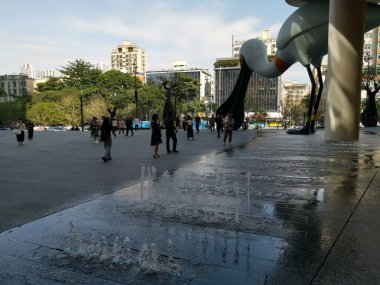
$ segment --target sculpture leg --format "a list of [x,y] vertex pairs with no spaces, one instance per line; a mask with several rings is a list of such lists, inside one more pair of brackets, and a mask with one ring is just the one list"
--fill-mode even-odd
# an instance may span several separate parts
[[305,125],[303,128],[295,130],[288,130],[287,133],[290,134],[300,134],[307,135],[311,134],[311,132],[310,127],[312,114],[315,98],[316,84],[309,64],[306,66],[308,73],[312,86],[311,92],[309,105],[308,110],[308,112]]
[[322,77],[321,68],[319,67],[317,67],[318,80],[319,84],[319,88],[317,96],[315,101],[313,114],[311,118],[310,127],[310,132],[313,134],[315,131],[314,127],[317,114],[319,106],[322,93],[323,89],[323,81]]

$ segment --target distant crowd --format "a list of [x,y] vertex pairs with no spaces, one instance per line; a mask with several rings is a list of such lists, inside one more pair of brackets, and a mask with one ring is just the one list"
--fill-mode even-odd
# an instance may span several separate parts
[[[177,134],[180,127],[185,131],[188,140],[195,140],[194,131],[199,135],[201,119],[198,115],[193,118],[190,114],[186,115],[181,118],[175,116],[170,111],[162,121],[158,114],[153,114],[150,121],[151,137],[150,144],[153,148],[153,156],[155,159],[160,157],[158,152],[159,146],[162,142],[162,130],[165,129],[166,145],[166,149],[167,153],[178,153],[177,146]],[[108,116],[102,116],[101,118],[93,117],[90,123],[90,134],[94,143],[103,143],[105,152],[101,159],[105,162],[112,160],[111,152],[112,144],[112,137],[123,136],[133,136],[135,131],[139,128],[139,120],[129,117],[116,119],[116,108],[112,109],[108,109]],[[231,144],[234,121],[232,113],[228,113],[224,119],[220,114],[213,115],[206,120],[209,131],[215,132],[218,139],[223,132],[223,146],[227,141]],[[20,119],[13,127],[13,132],[15,133],[18,144],[23,145],[25,138],[25,130],[28,135],[28,140],[33,140],[34,132],[34,126],[33,122],[29,121],[25,123]],[[74,130],[79,127],[73,127]]]

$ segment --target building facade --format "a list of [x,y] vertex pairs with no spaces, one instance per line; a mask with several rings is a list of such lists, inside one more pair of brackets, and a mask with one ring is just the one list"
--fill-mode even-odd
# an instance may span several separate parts
[[302,99],[310,93],[310,89],[308,84],[300,83],[299,84],[296,80],[291,82],[284,82],[283,85],[284,94],[283,99],[283,106],[285,111],[290,109],[294,106],[299,105],[302,100]]
[[[166,79],[170,79],[171,80],[175,79],[178,74],[185,74],[199,81],[200,84],[199,97],[200,100],[210,102],[214,102],[214,97],[212,92],[213,88],[212,89],[213,82],[211,73],[207,69],[187,68],[187,64],[183,62],[180,64],[175,64],[179,62],[175,62],[173,65],[173,69],[165,70],[147,71],[146,75],[146,79],[147,83],[154,84],[159,84]],[[178,66],[181,65],[181,68]]]
[[0,98],[1,102],[7,102],[12,101],[14,97],[22,96],[27,94],[27,92],[32,93],[33,91],[33,79],[28,77],[28,75],[21,74],[17,75],[13,74],[14,75],[4,75],[0,76],[0,88],[4,90],[7,95],[8,96]]
[[378,27],[364,34],[363,55],[363,68],[366,68],[374,66],[376,67],[377,74],[380,74],[380,27]]
[[[256,73],[252,73],[246,94],[245,105],[245,112],[252,112],[263,111],[269,113],[282,113],[282,77],[274,78],[266,78]],[[231,93],[234,87],[240,72],[240,67],[237,60],[235,66],[226,67],[222,64],[221,66],[214,69],[215,79],[215,101],[219,106],[226,100]],[[268,57],[271,57],[277,53],[276,39],[271,37],[269,28],[262,32],[261,36],[257,38],[263,41],[267,48],[267,53]],[[238,59],[241,47],[245,42],[245,40],[232,40],[232,58],[217,59],[217,61],[228,61],[233,62],[233,59]]]
[[32,65],[28,64],[23,64],[20,68],[20,74],[25,75],[26,75],[30,78],[34,78],[34,70]]
[[54,70],[36,70],[34,73],[34,77],[32,78],[39,79],[46,78],[55,77],[55,73]]
[[[277,50],[276,42],[276,38],[272,38],[269,29],[266,29],[262,31],[261,37],[256,37],[259,39],[263,41],[266,46],[267,50],[267,55],[271,55],[273,56],[276,54]],[[239,56],[241,46],[245,43],[245,40],[233,40],[232,48],[233,52],[232,55],[234,58],[238,58]]]
[[[282,98],[282,77],[272,78],[266,78],[256,73],[252,73],[246,93],[245,104],[245,113],[263,111],[269,113],[280,113],[282,108],[281,104]],[[232,67],[220,67],[214,69],[215,77],[214,79],[215,83],[215,101],[219,107],[230,95],[237,81],[240,71],[240,66],[236,66]]]
[[111,68],[113,69],[120,70],[121,72],[134,74],[136,73],[144,77],[146,73],[147,69],[147,53],[145,49],[139,47],[135,44],[125,40],[122,44],[118,45],[117,48],[113,49],[111,53]]

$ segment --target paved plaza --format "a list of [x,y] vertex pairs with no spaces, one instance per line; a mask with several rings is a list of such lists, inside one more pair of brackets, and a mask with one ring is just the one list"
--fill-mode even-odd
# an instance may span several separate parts
[[113,142],[112,154],[113,160],[105,163],[101,159],[104,145],[93,143],[88,132],[36,132],[34,140],[19,146],[13,133],[9,131],[0,131],[0,284],[189,284],[193,285],[236,284],[380,284],[380,242],[380,173],[380,130],[376,128],[362,128],[359,142],[329,142],[324,140],[324,130],[319,130],[311,136],[290,136],[283,130],[251,130],[234,132],[233,142],[224,146],[214,133],[203,131],[189,142],[181,129],[178,134],[178,154],[167,154],[164,144],[160,145],[160,158],[154,160],[149,130],[139,130],[132,136],[118,136]]

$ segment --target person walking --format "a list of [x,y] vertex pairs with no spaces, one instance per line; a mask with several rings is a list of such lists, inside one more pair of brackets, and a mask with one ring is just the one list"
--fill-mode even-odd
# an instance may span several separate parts
[[[177,136],[176,138],[177,129],[176,127],[174,118],[171,111],[169,111],[165,119],[166,139],[166,143],[167,153],[172,153],[170,152],[177,153],[178,151],[176,150],[177,144]],[[173,141],[173,149],[171,152],[170,148],[170,139],[174,140]]]
[[124,119],[120,119],[119,121],[118,119],[118,125],[119,135],[123,134],[124,135],[126,127],[125,121]]
[[215,129],[215,117],[213,113],[211,117],[210,118],[210,122],[209,120],[210,126],[210,132],[213,132]]
[[25,135],[24,133],[25,129],[25,125],[21,119],[16,123],[14,130],[13,130],[16,135],[16,139],[17,139],[19,145],[22,145],[24,141]]
[[116,139],[116,132],[118,129],[118,121],[115,117],[112,121],[112,133]]
[[215,119],[217,134],[217,138],[220,138],[220,134],[223,129],[223,120],[220,114],[216,114],[216,118]]
[[104,117],[102,124],[100,128],[101,132],[101,140],[103,141],[104,145],[105,153],[103,157],[102,158],[104,162],[108,162],[107,161],[112,159],[111,156],[112,138],[111,133],[112,129],[112,125],[109,117]]
[[195,118],[195,125],[197,133],[198,134],[199,134],[199,130],[201,118],[200,118],[198,114]]
[[97,118],[95,117],[94,116],[91,122],[90,123],[91,135],[92,139],[93,137],[94,143],[99,143],[99,138],[98,140],[99,135],[99,131],[100,125]]
[[186,115],[183,119],[182,123],[182,127],[185,132],[187,128],[187,117]]
[[32,140],[33,139],[34,131],[34,126],[33,122],[29,121],[28,122],[26,125],[26,127],[28,131],[28,140]]
[[132,137],[133,135],[133,121],[131,117],[128,117],[126,120],[126,136],[128,136],[129,132],[130,130],[131,132]]
[[188,141],[191,136],[194,141],[193,126],[192,122],[192,118],[189,114],[187,117],[187,128],[186,126],[187,135]]
[[151,120],[151,127],[152,131],[151,138],[151,146],[154,146],[154,152],[153,157],[156,158],[160,157],[158,154],[158,148],[160,143],[162,143],[162,141],[161,137],[162,137],[159,119],[158,114],[153,114]]
[[234,121],[233,117],[233,113],[232,112],[228,112],[226,117],[224,121],[224,129],[225,127],[224,134],[224,139],[223,144],[224,146],[227,138],[228,137],[229,139],[229,143],[231,143],[232,139],[232,133]]

